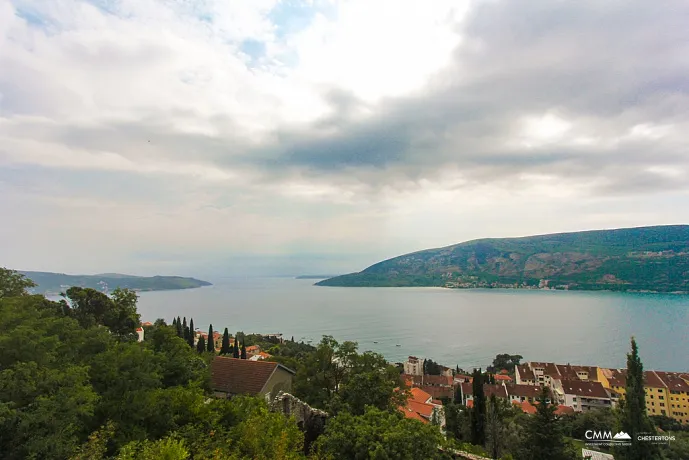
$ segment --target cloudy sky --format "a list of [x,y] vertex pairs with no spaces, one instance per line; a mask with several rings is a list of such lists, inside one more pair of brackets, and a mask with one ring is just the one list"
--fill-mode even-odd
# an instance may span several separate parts
[[562,231],[689,222],[689,6],[686,1],[582,0],[573,1],[323,0],[0,0],[0,267],[73,273],[119,272],[197,275],[253,273],[284,274],[357,271],[383,258],[480,237],[515,236]]

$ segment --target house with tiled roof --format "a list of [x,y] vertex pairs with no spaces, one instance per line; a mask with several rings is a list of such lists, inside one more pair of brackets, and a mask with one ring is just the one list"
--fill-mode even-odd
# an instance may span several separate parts
[[246,350],[247,356],[257,354],[262,351],[259,345],[251,345],[253,346],[246,347]]
[[247,356],[249,360],[254,361],[268,359],[272,357],[270,354],[262,351],[259,352],[250,356],[247,352]]
[[402,374],[402,378],[407,381],[411,381],[411,386],[426,386],[451,387],[454,385],[454,381],[453,377],[449,376],[435,375],[420,375]]
[[511,382],[513,381],[512,377],[508,375],[504,374],[495,374],[494,377],[495,381],[499,383],[500,382],[507,382],[505,383]]
[[521,364],[516,366],[515,367],[515,380],[517,384],[532,385],[537,385],[536,377],[534,373],[527,364]]
[[[507,383],[504,385],[509,401],[514,402],[522,402],[527,401],[533,403],[540,397],[543,388],[539,386],[519,384],[513,384]],[[552,393],[548,399],[549,403],[552,399]]]
[[555,394],[560,396],[562,405],[571,407],[578,412],[612,407],[612,401],[609,391],[599,382],[576,380],[559,380],[552,389]]
[[211,363],[211,386],[215,396],[221,398],[228,398],[235,395],[257,395],[275,397],[279,391],[290,392],[292,387],[292,380],[296,372],[278,363],[260,360],[254,361],[233,358],[222,356],[216,356]]
[[444,411],[441,403],[432,399],[431,395],[418,388],[411,388],[409,391],[409,397],[404,405],[397,408],[402,412],[406,418],[415,419],[425,423],[431,423],[431,421],[436,420],[442,430],[445,425]]

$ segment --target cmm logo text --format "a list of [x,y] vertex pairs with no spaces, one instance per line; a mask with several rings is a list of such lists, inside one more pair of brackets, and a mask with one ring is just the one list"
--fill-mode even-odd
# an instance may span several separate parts
[[608,445],[631,444],[631,436],[625,432],[621,431],[613,436],[612,431],[607,431],[587,430],[585,433],[585,437],[587,441],[587,444]]

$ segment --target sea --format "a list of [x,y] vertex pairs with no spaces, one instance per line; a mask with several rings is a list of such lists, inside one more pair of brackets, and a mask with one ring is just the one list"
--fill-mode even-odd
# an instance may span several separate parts
[[636,338],[645,370],[689,371],[689,295],[662,294],[527,290],[416,288],[351,288],[314,286],[315,279],[273,278],[223,278],[214,280],[214,286],[186,290],[141,292],[138,307],[144,322],[163,318],[170,323],[175,316],[193,318],[196,327],[206,331],[211,323],[214,330],[251,333],[281,333],[286,338],[316,344],[323,335],[330,335],[339,341],[356,341],[361,351],[371,350],[383,354],[390,362],[402,362],[410,355],[430,359],[450,367],[458,366],[464,369],[488,366],[498,353],[520,354],[525,360],[625,368],[632,335]]

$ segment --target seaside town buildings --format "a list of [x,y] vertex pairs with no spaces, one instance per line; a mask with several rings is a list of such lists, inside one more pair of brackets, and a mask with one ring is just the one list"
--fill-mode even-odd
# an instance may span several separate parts
[[[549,402],[558,405],[558,413],[581,412],[597,409],[615,407],[624,398],[626,382],[626,370],[588,366],[542,362],[526,362],[515,367],[514,379],[502,377],[504,373],[495,374],[495,384],[484,384],[484,392],[488,398],[492,394],[521,406],[525,413],[532,413],[543,386],[548,387],[550,395]],[[668,372],[651,370],[644,372],[644,387],[646,395],[646,408],[648,415],[662,415],[670,417],[683,424],[689,424],[689,373]],[[453,398],[457,390],[463,404],[469,406],[473,404],[472,376],[457,374],[451,377],[412,374],[407,370],[416,370],[415,365],[424,361],[416,357],[409,357],[409,361],[404,363],[405,379],[408,386],[422,389],[437,399],[445,397]]]

